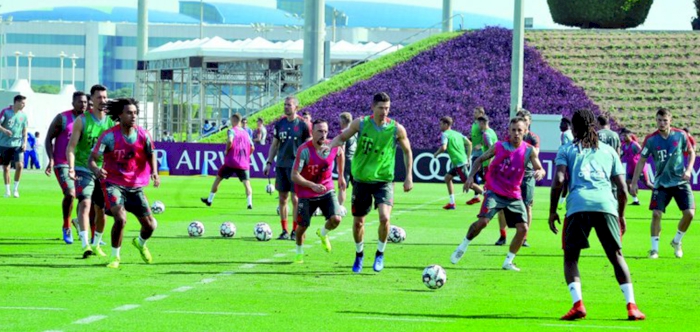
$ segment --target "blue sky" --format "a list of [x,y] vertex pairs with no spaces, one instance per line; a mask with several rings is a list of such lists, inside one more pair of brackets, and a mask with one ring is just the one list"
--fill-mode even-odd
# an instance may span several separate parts
[[[637,28],[647,30],[691,30],[690,20],[695,16],[693,0],[655,0],[644,26]],[[513,8],[514,0],[453,0],[453,5],[456,10],[504,18],[511,18],[513,14]],[[38,1],[3,1],[0,12],[51,7],[56,6],[114,6],[115,0],[41,0],[40,5]],[[533,17],[537,26],[544,26],[552,28],[565,28],[553,23],[546,0],[525,0],[525,16]],[[443,0],[356,0],[360,2],[375,2],[394,3],[441,8]],[[178,0],[149,0],[149,8],[176,12],[178,8]],[[265,6],[275,7],[275,0],[256,0],[255,3]],[[123,6],[136,6],[138,0],[122,0],[118,3]],[[250,0],[214,0],[210,2],[244,3],[250,3]]]

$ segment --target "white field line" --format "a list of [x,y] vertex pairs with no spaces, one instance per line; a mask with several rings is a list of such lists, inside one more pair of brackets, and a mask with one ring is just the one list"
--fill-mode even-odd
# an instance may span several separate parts
[[156,295],[143,299],[146,301],[151,301],[151,302],[155,301],[159,301],[164,299],[168,297],[168,295],[162,294],[160,295]]
[[212,278],[205,278],[207,279],[203,279],[199,282],[202,284],[206,284],[211,283],[216,281],[218,279]]
[[59,311],[68,310],[64,308],[43,307],[0,307],[0,310],[21,310],[42,311]]
[[240,268],[245,269],[249,269],[253,268],[257,266],[256,264],[244,264],[240,266]]
[[97,321],[107,318],[107,316],[103,315],[93,315],[73,322],[73,324],[79,324],[83,325],[90,324]]
[[180,292],[180,293],[188,291],[194,288],[190,286],[183,286],[172,290],[172,292]]
[[113,309],[113,311],[127,311],[135,309],[141,306],[137,304],[126,304],[128,305],[123,305],[119,307]]
[[278,253],[272,256],[275,258],[281,258],[287,256],[287,254],[283,253]]

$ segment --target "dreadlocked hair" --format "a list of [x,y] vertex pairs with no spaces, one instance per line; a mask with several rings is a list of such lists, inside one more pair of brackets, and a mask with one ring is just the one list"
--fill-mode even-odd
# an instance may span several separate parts
[[137,113],[139,112],[139,108],[138,101],[132,98],[119,98],[108,101],[107,106],[107,114],[111,117],[113,121],[119,121],[120,117],[125,107],[130,105],[134,105],[137,109]]
[[596,128],[596,117],[592,111],[585,109],[575,111],[572,117],[572,128],[575,135],[575,142],[581,145],[582,148],[598,148],[598,136]]

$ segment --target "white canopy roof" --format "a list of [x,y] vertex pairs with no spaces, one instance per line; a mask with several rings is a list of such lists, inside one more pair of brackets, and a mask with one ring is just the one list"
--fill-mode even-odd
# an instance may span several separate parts
[[[260,37],[231,42],[217,36],[218,37],[171,42],[149,51],[146,56],[146,60],[161,60],[188,57],[202,57],[221,62],[252,59],[296,59],[301,60],[303,56],[303,40],[279,42],[273,42]],[[331,59],[337,61],[356,61],[387,54],[402,48],[402,45],[393,45],[383,41],[378,43],[352,44],[345,41],[331,42]]]

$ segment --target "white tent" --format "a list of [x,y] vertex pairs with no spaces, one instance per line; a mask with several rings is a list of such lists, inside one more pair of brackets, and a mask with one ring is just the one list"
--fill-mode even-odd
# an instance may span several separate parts
[[[218,37],[171,42],[149,51],[146,56],[146,60],[160,60],[189,57],[206,57],[211,61],[228,61],[254,59],[290,59],[301,60],[303,56],[303,40],[279,42],[273,42],[260,37],[253,39],[230,41]],[[331,59],[337,61],[357,61],[374,58],[401,49],[401,45],[392,45],[386,42],[359,44],[352,44],[345,41],[331,43]]]

